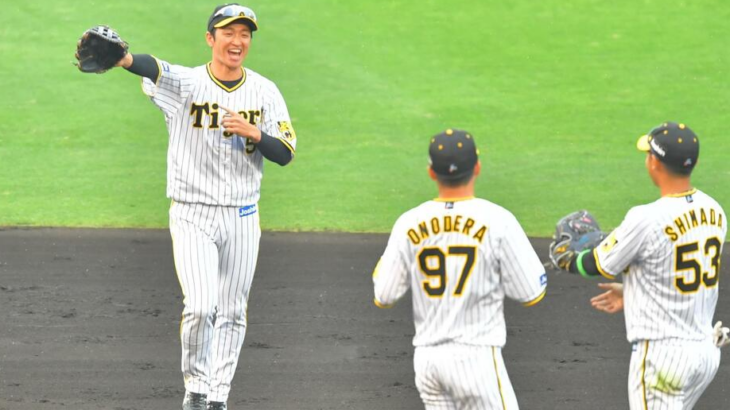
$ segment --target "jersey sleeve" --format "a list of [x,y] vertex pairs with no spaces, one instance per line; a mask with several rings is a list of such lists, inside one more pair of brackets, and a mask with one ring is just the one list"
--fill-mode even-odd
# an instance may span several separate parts
[[268,87],[268,93],[263,106],[263,122],[261,130],[269,135],[278,139],[294,154],[297,140],[295,131],[292,126],[287,107],[283,97],[277,87],[271,82]]
[[374,303],[381,308],[388,308],[395,304],[407,291],[410,283],[408,275],[408,267],[407,262],[404,256],[408,245],[405,235],[401,228],[402,224],[396,223],[394,227],[385,250],[373,272],[374,292]]
[[150,79],[145,77],[142,78],[142,89],[144,93],[150,97],[151,101],[169,117],[175,114],[180,108],[189,94],[192,82],[191,78],[193,70],[189,68],[177,65],[171,65],[164,61],[155,58],[159,67],[159,76],[155,82]]
[[526,306],[531,306],[540,302],[545,295],[547,284],[547,277],[545,269],[520,224],[512,214],[508,213],[504,218],[505,223],[498,250],[498,255],[503,286],[506,296],[521,303]]
[[614,279],[616,275],[622,272],[633,262],[637,259],[647,237],[651,231],[646,223],[646,218],[642,218],[642,213],[639,208],[634,208],[629,211],[619,227],[612,231],[606,239],[593,250],[597,268],[600,274],[609,279]]

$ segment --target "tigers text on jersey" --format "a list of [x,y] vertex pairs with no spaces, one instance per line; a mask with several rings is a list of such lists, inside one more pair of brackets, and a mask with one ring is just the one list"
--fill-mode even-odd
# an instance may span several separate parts
[[611,278],[629,268],[624,280],[625,317],[627,330],[627,337],[630,342],[672,338],[692,340],[704,340],[711,337],[713,329],[712,321],[717,301],[721,253],[727,230],[725,213],[716,201],[701,191],[694,190],[678,195],[666,196],[652,203],[632,208],[619,227],[594,250],[599,271],[605,276]]
[[262,131],[278,139],[294,153],[296,146],[296,139],[284,100],[274,83],[251,70],[242,68],[242,79],[230,88],[213,77],[209,64],[193,68],[172,65],[157,59],[160,69],[160,76],[156,83],[147,78],[142,79],[142,89],[164,113],[169,134],[167,185],[167,196],[179,202],[224,206],[241,206],[256,203],[259,199],[263,165],[263,157],[251,140],[224,132],[220,124],[225,112],[221,106],[233,109]]
[[428,346],[451,342],[471,345],[504,346],[506,338],[503,304],[505,295],[527,305],[535,304],[544,296],[546,287],[545,270],[516,218],[505,209],[484,199],[470,198],[452,202],[437,200],[429,201],[403,214],[394,225],[387,247],[373,274],[375,302],[381,308],[393,304],[411,287],[416,334],[413,341],[414,346]]

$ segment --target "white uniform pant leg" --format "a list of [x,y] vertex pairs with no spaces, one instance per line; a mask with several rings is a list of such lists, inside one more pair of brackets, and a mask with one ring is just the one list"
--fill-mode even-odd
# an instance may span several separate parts
[[202,205],[174,203],[170,210],[170,229],[173,242],[173,250],[176,269],[184,298],[184,306],[180,330],[182,351],[181,366],[187,391],[208,394],[210,383],[211,344],[213,335],[215,312],[218,296],[218,249],[214,239],[211,223],[215,213],[215,208]]
[[228,397],[247,329],[247,310],[249,294],[256,266],[261,235],[258,212],[247,215],[242,215],[239,208],[224,208],[225,212],[221,229],[224,233],[220,254],[220,282],[218,311],[215,326],[211,388],[208,398],[212,401],[226,402]]
[[439,370],[436,363],[440,362],[436,356],[442,353],[437,348],[431,347],[416,347],[414,354],[414,361],[415,383],[422,401],[426,410],[457,410],[456,404],[450,396],[446,394],[444,387],[441,383],[439,376]]
[[681,410],[692,409],[715,375],[719,366],[720,352],[710,341],[702,342],[678,341],[641,341],[634,344],[629,375],[629,401],[631,410]]
[[686,389],[685,405],[684,409],[692,409],[710,384],[714,378],[719,368],[721,357],[721,350],[709,340],[704,343],[696,343],[695,348],[696,354],[700,359],[696,368],[695,378]]
[[414,356],[414,367],[416,374],[416,384],[426,409],[462,409],[466,410],[499,409],[515,410],[519,408],[499,347],[481,347],[458,345],[426,347],[418,347]]

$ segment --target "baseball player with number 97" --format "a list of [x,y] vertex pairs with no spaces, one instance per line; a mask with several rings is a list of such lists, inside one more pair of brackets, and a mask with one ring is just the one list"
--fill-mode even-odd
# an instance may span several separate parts
[[212,50],[212,62],[193,68],[173,65],[147,54],[129,54],[127,45],[116,32],[105,26],[94,27],[84,34],[77,47],[78,66],[81,71],[101,73],[118,65],[141,77],[143,91],[164,114],[169,134],[167,194],[173,201],[170,211],[170,225],[176,269],[184,297],[184,308],[181,326],[182,368],[186,390],[183,405],[184,410],[225,410],[232,380],[247,327],[247,303],[257,260],[260,235],[258,205],[264,158],[282,165],[289,163],[295,154],[296,138],[283,97],[274,83],[243,65],[255,32],[260,26],[252,9],[235,4],[217,6],[208,19],[206,41]]
[[413,339],[416,384],[426,409],[518,409],[518,404],[501,353],[506,341],[506,328],[503,309],[505,296],[532,307],[544,297],[547,283],[544,268],[516,218],[507,210],[489,201],[474,197],[475,180],[482,169],[473,135],[461,130],[449,129],[431,139],[429,149],[430,165],[428,171],[438,188],[439,197],[406,212],[396,222],[385,250],[373,273],[375,304],[383,308],[391,306],[411,288],[416,335]]
[[645,166],[652,180],[659,189],[661,198],[651,203],[632,208],[618,227],[604,239],[594,219],[584,212],[571,214],[559,221],[549,255],[556,267],[587,277],[604,277],[612,280],[622,274],[624,284],[602,284],[606,292],[591,299],[594,308],[611,313],[624,309],[628,341],[633,345],[628,384],[629,403],[632,410],[671,409],[692,409],[715,376],[720,362],[720,347],[728,343],[727,330],[719,323],[713,327],[712,323],[718,298],[718,288],[722,250],[727,232],[727,219],[723,209],[712,197],[692,186],[690,177],[699,157],[699,137],[688,127],[682,123],[665,122],[638,139],[637,148],[646,153]]

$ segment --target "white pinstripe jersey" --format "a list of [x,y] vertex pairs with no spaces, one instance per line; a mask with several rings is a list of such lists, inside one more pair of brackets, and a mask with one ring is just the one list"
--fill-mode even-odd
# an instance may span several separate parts
[[536,304],[544,295],[547,279],[544,268],[517,220],[509,211],[486,200],[473,198],[453,202],[429,201],[403,214],[394,225],[388,244],[373,274],[375,303],[383,308],[394,303],[412,288],[413,311],[416,332],[413,342],[414,346],[428,346],[451,342],[470,345],[503,346],[506,340],[503,302],[505,295],[527,305]]
[[624,277],[624,296],[627,337],[629,341],[668,339],[706,340],[712,336],[712,321],[717,301],[721,253],[727,230],[725,212],[715,200],[701,191],[693,190],[686,193],[664,197],[652,203],[632,208],[619,227],[610,234],[594,251],[600,273],[611,278],[629,268]]
[[220,105],[235,110],[264,132],[278,139],[294,152],[296,145],[296,138],[284,100],[274,83],[251,70],[242,68],[242,80],[230,89],[216,79],[210,70],[210,64],[192,68],[169,64],[159,59],[160,75],[156,84],[148,78],[143,78],[142,89],[164,113],[169,135],[167,182],[167,196],[179,202],[224,206],[241,206],[256,203],[259,199],[264,157],[248,139],[234,135],[225,135],[220,123],[225,113]]

